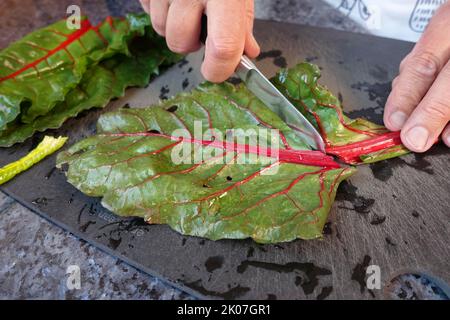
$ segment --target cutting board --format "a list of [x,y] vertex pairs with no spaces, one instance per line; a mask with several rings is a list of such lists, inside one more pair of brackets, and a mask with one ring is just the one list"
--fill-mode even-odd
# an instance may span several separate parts
[[[68,184],[63,173],[54,169],[55,156],[51,156],[3,186],[1,190],[32,210],[79,237],[136,267],[200,298],[251,299],[267,299],[382,298],[391,279],[405,272],[428,275],[449,283],[450,188],[449,151],[442,145],[437,145],[426,154],[414,154],[369,165],[360,166],[358,172],[340,187],[321,240],[305,241],[300,240],[274,245],[260,245],[250,240],[213,241],[180,235],[166,226],[147,225],[137,218],[119,218],[100,205],[100,199],[87,197]],[[256,21],[255,31],[263,52],[256,63],[266,75],[271,76],[280,68],[305,60],[318,64],[324,73],[320,83],[327,85],[342,101],[347,114],[352,117],[361,116],[381,124],[383,107],[390,89],[390,82],[397,73],[399,62],[413,48],[410,43],[342,32],[281,23]],[[124,98],[113,102],[105,109],[86,112],[67,122],[60,130],[52,130],[46,134],[70,136],[68,146],[94,133],[96,121],[100,114],[127,105],[134,107],[146,106],[184,90],[189,90],[202,81],[199,71],[203,53],[199,52],[189,56],[156,79],[145,89],[130,89]],[[0,166],[13,161],[24,155],[42,139],[43,134],[38,134],[24,144],[0,150]],[[381,289],[366,287],[366,268],[371,265],[379,266]]]

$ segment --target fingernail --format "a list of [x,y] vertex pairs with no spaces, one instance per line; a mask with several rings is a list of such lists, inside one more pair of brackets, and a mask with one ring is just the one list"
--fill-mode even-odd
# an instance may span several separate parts
[[429,137],[429,133],[427,129],[421,126],[416,126],[418,127],[414,127],[407,132],[406,137],[407,141],[417,150],[419,151],[423,150],[426,146]]
[[400,130],[403,126],[407,119],[407,116],[404,112],[400,111],[395,111],[390,117],[390,123],[398,130]]

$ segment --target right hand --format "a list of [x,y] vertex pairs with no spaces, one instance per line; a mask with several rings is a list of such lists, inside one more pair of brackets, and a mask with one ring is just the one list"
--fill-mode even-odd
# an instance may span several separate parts
[[196,51],[201,47],[200,41],[201,19],[204,12],[208,17],[208,36],[206,42],[205,57],[201,69],[203,76],[211,82],[223,82],[233,74],[244,51],[251,59],[259,55],[260,49],[253,35],[254,5],[254,0],[140,0],[144,9],[151,17],[153,27],[158,34],[165,37],[169,49],[175,52],[184,54]]

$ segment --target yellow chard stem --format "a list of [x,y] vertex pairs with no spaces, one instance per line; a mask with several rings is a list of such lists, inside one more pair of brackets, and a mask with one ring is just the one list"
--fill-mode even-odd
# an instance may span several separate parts
[[68,138],[66,137],[60,137],[56,138],[48,136],[45,136],[41,143],[37,147],[24,157],[19,160],[0,168],[0,186],[13,178],[18,174],[28,169],[48,156],[54,153],[64,145]]

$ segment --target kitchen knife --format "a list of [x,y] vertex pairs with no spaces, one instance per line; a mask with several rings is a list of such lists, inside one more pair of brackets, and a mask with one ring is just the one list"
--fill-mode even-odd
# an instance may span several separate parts
[[293,129],[296,134],[311,147],[316,150],[319,150],[325,153],[325,145],[321,136],[314,127],[298,109],[294,107],[290,101],[263,75],[249,58],[245,55],[243,55],[235,72],[246,85],[248,89],[283,120],[289,127]]
[[[274,112],[304,141],[313,149],[321,151],[325,153],[325,145],[321,136],[314,127],[298,109],[294,107],[290,101],[266,78],[246,55],[243,55],[235,72],[246,85],[249,90]],[[200,39],[202,43],[206,43],[207,31],[207,22],[206,15],[203,15],[202,20],[201,36]]]

